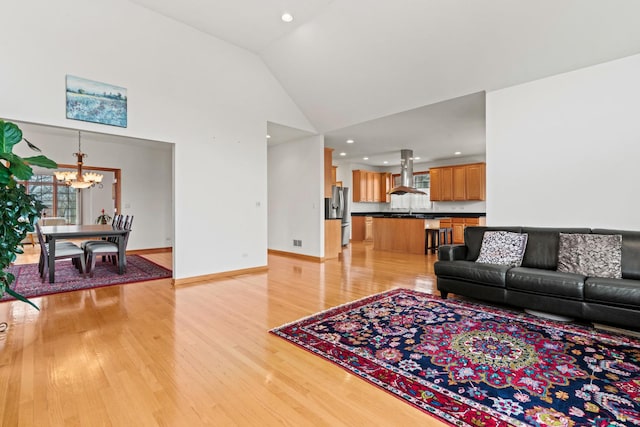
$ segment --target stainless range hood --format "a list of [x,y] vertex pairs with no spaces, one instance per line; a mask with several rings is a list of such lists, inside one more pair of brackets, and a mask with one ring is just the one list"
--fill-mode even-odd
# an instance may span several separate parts
[[392,188],[389,194],[396,194],[400,195],[408,193],[421,194],[427,194],[419,190],[418,190],[413,187],[413,151],[408,149],[401,149],[401,161],[400,165],[401,169],[401,185],[397,187]]

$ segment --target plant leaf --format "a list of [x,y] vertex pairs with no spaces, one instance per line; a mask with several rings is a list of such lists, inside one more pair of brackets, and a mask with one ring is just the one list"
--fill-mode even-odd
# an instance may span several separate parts
[[8,168],[7,168],[2,164],[0,162],[0,185],[7,185],[11,180],[11,173]]
[[57,163],[43,155],[37,155],[39,156],[26,157],[22,159],[27,163],[31,165],[38,166],[51,169],[54,169],[58,167]]
[[33,174],[33,170],[21,157],[16,155],[12,153],[0,153],[0,158],[7,160],[9,164],[8,170],[20,180],[26,180],[30,179]]
[[0,120],[0,153],[12,153],[13,146],[14,146],[22,140],[22,132],[17,125],[13,123],[7,122]]
[[13,290],[8,286],[5,287],[5,292],[17,299],[24,302],[29,304],[39,311],[39,307],[36,305],[31,301],[22,295]]
[[41,149],[40,149],[25,138],[23,138],[24,140],[31,149],[38,152],[41,152]]

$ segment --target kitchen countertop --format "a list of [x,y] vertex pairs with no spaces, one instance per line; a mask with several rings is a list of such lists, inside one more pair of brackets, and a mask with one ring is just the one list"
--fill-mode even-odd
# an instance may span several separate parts
[[398,212],[352,212],[350,216],[366,216],[388,218],[426,219],[449,218],[459,217],[470,218],[486,217],[486,213],[482,212],[420,212],[411,214]]

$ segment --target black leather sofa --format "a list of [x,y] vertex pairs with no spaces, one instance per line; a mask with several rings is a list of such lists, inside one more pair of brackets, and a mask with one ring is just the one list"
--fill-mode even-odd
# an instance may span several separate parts
[[[434,268],[437,279],[437,287],[444,299],[451,293],[477,299],[576,318],[640,331],[640,232],[604,229],[572,228],[494,227],[466,227],[465,232],[465,245],[441,245]],[[622,234],[622,279],[610,278],[588,277],[578,274],[557,271],[559,240],[560,233]],[[528,237],[522,265],[518,267],[479,263],[475,262],[479,255],[484,234],[488,230],[527,233]]]

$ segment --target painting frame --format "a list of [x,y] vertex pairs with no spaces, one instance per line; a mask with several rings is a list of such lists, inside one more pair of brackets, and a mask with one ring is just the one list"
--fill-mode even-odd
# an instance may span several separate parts
[[126,128],[128,124],[127,121],[127,104],[128,100],[126,88],[71,75],[66,75],[66,117],[70,119],[102,124]]

